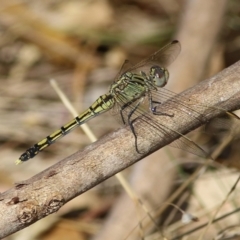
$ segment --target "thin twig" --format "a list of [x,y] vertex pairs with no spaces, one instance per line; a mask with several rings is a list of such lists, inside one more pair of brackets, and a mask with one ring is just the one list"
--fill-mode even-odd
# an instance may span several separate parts
[[211,218],[206,227],[202,233],[199,237],[199,238],[197,239],[202,240],[204,236],[208,230],[211,225],[214,221],[221,208],[222,208],[236,188],[236,187],[240,180],[240,174],[235,183],[230,190],[226,197],[222,202],[219,207],[218,207],[216,211]]

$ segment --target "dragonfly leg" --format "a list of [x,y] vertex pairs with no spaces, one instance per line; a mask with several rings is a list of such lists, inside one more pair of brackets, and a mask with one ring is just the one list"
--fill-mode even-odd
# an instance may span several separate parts
[[[131,119],[132,116],[139,106],[141,102],[141,99],[131,111],[128,115],[127,122],[134,136],[135,140],[135,145],[136,151],[140,154],[141,154],[139,150],[138,151],[137,142],[137,136],[134,128],[133,125],[134,121],[138,118],[136,118],[132,120]],[[123,112],[125,108],[126,108],[134,102],[130,102],[125,104],[121,107],[120,112],[121,118],[124,125],[126,124],[126,121],[125,121]]]
[[[122,121],[125,126],[126,122],[127,121],[125,121],[123,112],[124,110],[125,109],[133,103],[133,101],[131,101],[127,103],[122,106],[121,105],[120,113]],[[133,111],[132,109],[128,116],[130,115],[131,118],[131,116],[139,105],[140,104],[140,100],[139,103],[135,106],[137,107],[134,107]],[[129,122],[129,116],[128,118],[128,124]]]
[[126,104],[125,105],[121,107],[120,111],[121,119],[124,125],[126,124],[123,114],[123,110],[128,106],[125,106]]
[[165,116],[174,117],[174,114],[171,114],[162,112],[158,112],[157,110],[157,106],[153,106],[153,104],[157,104],[159,105],[163,103],[156,101],[152,100],[152,96],[151,95],[149,96],[150,108],[151,112],[155,115],[161,115]]
[[137,152],[137,153],[141,154],[141,153],[138,148],[137,141],[137,135],[135,131],[135,129],[133,125],[133,124],[138,118],[137,116],[135,119],[131,120],[131,118],[134,113],[138,108],[141,102],[142,102],[142,98],[131,111],[128,116],[128,123],[131,130],[134,136],[135,142],[135,148]]

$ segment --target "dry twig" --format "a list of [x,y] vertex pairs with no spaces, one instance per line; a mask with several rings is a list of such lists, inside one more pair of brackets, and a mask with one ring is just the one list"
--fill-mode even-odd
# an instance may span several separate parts
[[[134,141],[131,131],[126,128],[121,129],[106,136],[83,150],[72,155],[33,177],[23,182],[19,183],[13,188],[5,192],[0,195],[0,238],[5,237],[23,228],[56,211],[68,201],[84,192],[120,171],[137,162],[147,155],[173,141],[173,137],[159,139],[157,135],[146,136],[143,145],[151,150],[148,154],[142,155],[138,154],[132,144],[128,144]],[[194,87],[181,94],[184,98],[193,99],[195,101],[207,103],[211,106],[222,106],[229,111],[240,108],[240,83],[239,79],[240,71],[240,62],[238,62],[211,78],[202,82]],[[180,132],[185,133],[189,132],[189,119],[184,118],[179,111],[175,116],[181,127]],[[206,117],[210,119],[218,115],[217,111],[214,111]],[[145,128],[141,128],[141,135],[144,135]],[[166,116],[161,116],[163,122]],[[165,124],[169,124],[165,120]],[[157,146],[153,145],[157,142]]]

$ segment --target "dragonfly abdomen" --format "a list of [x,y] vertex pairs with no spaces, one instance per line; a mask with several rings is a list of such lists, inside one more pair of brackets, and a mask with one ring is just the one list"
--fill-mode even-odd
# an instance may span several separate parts
[[24,152],[16,162],[17,163],[18,163],[29,160],[29,159],[34,157],[41,151],[53,143],[60,138],[64,136],[70,132],[76,127],[86,122],[92,118],[110,109],[114,106],[114,99],[111,94],[107,94],[100,96],[88,109],[78,116],[48,136]]

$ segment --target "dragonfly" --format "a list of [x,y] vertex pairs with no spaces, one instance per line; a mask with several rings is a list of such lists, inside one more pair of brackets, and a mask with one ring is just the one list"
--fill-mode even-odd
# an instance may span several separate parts
[[[135,141],[135,149],[141,155],[141,150],[138,143],[139,135],[138,129],[134,126],[137,119],[141,121],[140,127],[146,127],[150,129],[150,134],[168,135],[177,134],[179,139],[173,142],[172,146],[180,148],[202,157],[206,157],[207,153],[197,144],[189,138],[173,129],[166,126],[163,123],[159,123],[156,118],[160,116],[166,116],[170,121],[174,121],[174,111],[184,111],[187,118],[192,117],[201,122],[204,117],[203,112],[207,109],[202,107],[196,108],[191,108],[185,104],[183,100],[176,98],[174,93],[164,88],[168,81],[169,75],[167,68],[176,58],[180,52],[181,46],[178,40],[174,40],[147,58],[134,65],[130,65],[129,61],[125,61],[119,73],[111,85],[108,92],[98,98],[89,108],[59,129],[37,143],[25,151],[15,163],[18,164],[33,158],[40,152],[62,137],[69,133],[78,126],[83,124],[93,118],[110,110],[118,115],[121,121],[124,125],[128,125],[133,134]],[[173,109],[169,109],[169,112],[161,111],[161,105],[166,102],[174,101],[177,106]]]

